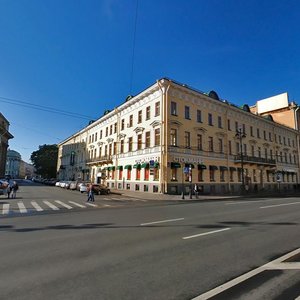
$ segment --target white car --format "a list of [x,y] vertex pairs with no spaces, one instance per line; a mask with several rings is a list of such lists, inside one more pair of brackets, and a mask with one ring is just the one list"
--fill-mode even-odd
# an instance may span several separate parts
[[80,183],[82,184],[79,184],[79,191],[82,193],[87,192],[87,189],[88,185],[84,183]]

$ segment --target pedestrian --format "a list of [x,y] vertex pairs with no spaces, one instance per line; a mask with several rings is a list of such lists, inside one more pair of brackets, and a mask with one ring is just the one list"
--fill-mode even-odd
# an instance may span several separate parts
[[12,197],[11,198],[15,199],[16,197],[17,189],[18,191],[19,187],[16,181],[14,181],[12,186],[11,189],[12,193]]
[[94,193],[92,184],[91,183],[88,187],[87,193],[88,191],[88,197],[87,202],[94,202]]
[[11,189],[12,185],[9,183],[8,183],[6,188],[7,196],[8,200],[10,197],[10,195],[12,191],[12,187]]
[[198,187],[196,183],[194,186],[194,192],[197,199],[198,197]]

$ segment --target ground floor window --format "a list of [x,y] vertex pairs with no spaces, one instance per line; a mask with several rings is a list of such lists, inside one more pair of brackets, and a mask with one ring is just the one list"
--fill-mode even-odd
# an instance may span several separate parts
[[177,181],[178,180],[177,175],[177,168],[172,168],[171,171],[171,181]]
[[131,169],[127,169],[127,180],[131,180]]
[[149,168],[145,168],[144,171],[144,180],[147,181],[149,180]]
[[153,169],[154,173],[153,175],[154,175],[153,179],[154,181],[158,181],[159,179],[159,168],[155,168]]
[[198,182],[204,181],[203,180],[203,170],[201,169],[199,170],[198,171]]

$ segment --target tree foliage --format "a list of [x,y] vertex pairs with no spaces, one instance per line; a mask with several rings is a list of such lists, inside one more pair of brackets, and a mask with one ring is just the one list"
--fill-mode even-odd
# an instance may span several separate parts
[[36,170],[36,173],[44,178],[56,178],[56,173],[58,154],[58,149],[57,145],[49,145],[43,144],[45,145],[39,146],[39,150],[35,151],[31,154],[30,160],[31,160]]

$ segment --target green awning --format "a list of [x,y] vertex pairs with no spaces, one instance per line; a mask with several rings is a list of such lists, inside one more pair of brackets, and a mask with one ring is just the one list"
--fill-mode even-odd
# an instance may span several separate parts
[[123,166],[119,166],[118,165],[117,170],[123,170]]
[[174,168],[181,168],[181,167],[180,163],[176,162],[171,162],[171,166],[172,170]]
[[115,170],[115,166],[111,166],[106,169],[109,171],[114,171]]
[[133,165],[133,168],[140,169],[141,168],[141,164],[137,164]]
[[198,164],[198,170],[202,170],[207,169],[206,165],[202,164]]
[[220,170],[227,171],[229,169],[225,166],[220,166],[220,168],[219,166]]
[[141,166],[141,168],[149,168],[149,163],[143,163]]
[[154,164],[154,168],[158,168],[159,166],[159,162],[155,162]]
[[209,167],[210,170],[217,170],[219,168],[217,166],[211,165]]
[[100,171],[105,171],[109,168],[105,167]]
[[125,165],[124,169],[128,169],[131,170],[132,169],[132,165]]

